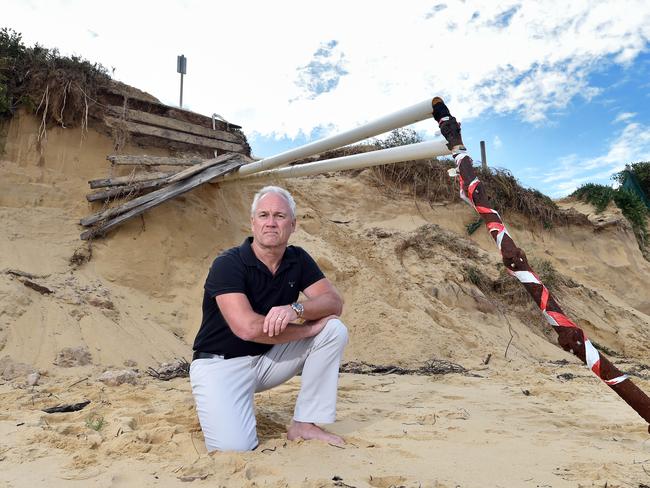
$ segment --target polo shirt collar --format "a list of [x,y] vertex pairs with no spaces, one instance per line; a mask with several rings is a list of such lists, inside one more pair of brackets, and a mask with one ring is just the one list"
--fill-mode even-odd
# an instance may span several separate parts
[[[240,255],[247,266],[256,267],[260,267],[268,271],[268,269],[255,255],[252,249],[251,245],[253,241],[253,237],[247,237],[240,246],[239,249]],[[290,263],[298,262],[298,257],[292,246],[288,246],[285,250],[284,254],[281,260],[280,266],[278,268],[278,272],[285,268]]]

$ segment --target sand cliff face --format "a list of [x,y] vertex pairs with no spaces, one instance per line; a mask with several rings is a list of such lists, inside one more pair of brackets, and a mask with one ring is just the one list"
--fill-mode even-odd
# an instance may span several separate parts
[[[0,157],[0,347],[5,385],[22,384],[27,373],[41,370],[44,385],[66,376],[93,377],[108,367],[148,367],[177,358],[190,358],[192,341],[200,323],[202,287],[210,263],[221,250],[238,244],[249,234],[249,204],[260,183],[206,185],[150,211],[88,245],[79,239],[78,219],[100,208],[86,203],[87,181],[110,174],[106,156],[114,151],[111,139],[91,131],[83,134],[79,129],[50,128],[46,142],[38,142],[39,121],[23,114],[2,127],[6,136]],[[408,196],[389,196],[372,184],[368,171],[354,176],[340,174],[273,182],[288,187],[298,203],[298,227],[292,242],[306,248],[345,297],[343,318],[351,334],[344,360],[416,368],[429,359],[447,359],[473,370],[491,370],[518,385],[518,375],[543,390],[556,374],[548,361],[565,359],[587,377],[591,374],[557,346],[555,336],[531,302],[483,292],[468,278],[468,264],[493,281],[499,277],[500,258],[484,228],[467,237],[465,226],[476,219],[472,210],[461,202],[431,205]],[[513,238],[530,258],[549,261],[561,276],[554,290],[566,313],[617,361],[645,363],[650,352],[650,263],[643,259],[630,229],[618,218],[610,225],[545,228],[513,213],[503,217]],[[165,392],[146,386],[157,407],[152,409],[152,429],[145,428],[146,417],[130,423],[130,430],[171,439],[168,427],[179,424],[183,440],[175,449],[191,449],[197,426],[186,384],[182,394],[174,393],[174,400],[190,410],[170,421],[174,405],[165,404]],[[275,447],[290,413],[284,402],[296,389],[294,385],[262,403],[265,446]],[[358,434],[372,411],[356,418],[354,405],[343,403],[343,411],[351,412],[342,433],[362,436],[364,446],[372,444],[370,433]],[[107,417],[117,425],[139,401],[131,391]],[[82,447],[61,441],[61,433],[27,437],[70,453]],[[453,403],[463,389],[481,389],[472,379],[441,386]],[[198,466],[183,458],[188,473],[225,475],[202,457]],[[245,469],[248,457],[233,457],[230,461],[241,487],[252,480]],[[281,474],[263,464],[251,467],[273,480],[302,479],[299,473]],[[623,402],[592,379],[584,395],[604,395],[616,405]],[[116,440],[102,451],[116,464],[125,461]],[[406,414],[398,419],[389,405],[377,407],[398,425],[416,418]],[[357,403],[355,379],[346,378],[343,396]],[[450,407],[438,417],[463,424],[463,413]],[[82,457],[69,467],[76,472],[94,464],[92,456]],[[158,446],[155,462],[172,462],[173,454]],[[128,146],[128,152],[163,155],[163,151]],[[545,395],[572,398],[568,386],[559,393],[549,388]],[[395,472],[393,478],[384,473],[389,486],[408,479]],[[625,421],[632,423],[635,416],[624,403]],[[12,393],[17,409],[28,400]],[[566,202],[587,214],[594,211],[574,202]],[[381,389],[372,378],[360,386]],[[435,418],[423,419],[418,425],[435,425]],[[413,394],[401,383],[399,396]],[[415,390],[428,391],[431,385],[420,383]],[[466,486],[479,486],[480,475]],[[82,362],[73,351],[85,350]],[[381,402],[381,395],[361,401]],[[580,406],[591,409],[589,397]],[[638,380],[647,392],[649,382]],[[587,427],[597,433],[597,422]],[[389,452],[382,462],[391,464]],[[445,480],[453,480],[453,469]]]
[[[261,183],[209,185],[162,205],[90,244],[92,258],[81,266],[70,262],[75,252],[88,252],[79,237],[78,219],[101,206],[86,204],[87,180],[109,174],[110,168],[105,156],[113,151],[110,139],[93,132],[56,128],[48,131],[46,144],[37,145],[38,122],[24,115],[9,124],[1,168],[0,210],[5,231],[0,239],[0,269],[15,269],[39,276],[34,280],[54,291],[46,296],[26,287],[16,275],[2,274],[4,353],[40,367],[48,367],[60,348],[86,345],[97,364],[118,364],[130,359],[148,365],[176,357],[187,357],[200,320],[201,288],[210,263],[221,250],[239,244],[248,233],[249,202]],[[414,366],[432,357],[479,362],[488,354],[502,355],[512,332],[514,336],[508,357],[554,358],[565,357],[532,305],[511,305],[486,296],[468,280],[464,267],[470,264],[494,279],[498,276],[499,258],[496,248],[483,228],[468,238],[464,227],[475,218],[471,210],[461,202],[433,206],[405,197],[384,196],[365,173],[353,177],[340,175],[281,181],[295,194],[298,205],[298,228],[292,242],[308,249],[346,298],[344,319],[353,334],[346,359]],[[640,254],[630,230],[621,225],[602,228],[575,226],[548,230],[515,214],[504,217],[512,235],[531,258],[545,259],[577,286],[560,286],[556,292],[569,315],[597,342],[618,353],[641,358],[648,352],[647,328],[650,297],[647,288],[650,265]],[[145,147],[130,150],[147,153]]]

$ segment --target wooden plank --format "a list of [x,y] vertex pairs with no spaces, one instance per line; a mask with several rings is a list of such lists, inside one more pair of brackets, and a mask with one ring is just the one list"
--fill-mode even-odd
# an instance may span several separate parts
[[139,195],[143,190],[151,190],[159,188],[168,184],[166,178],[148,181],[132,184],[134,185],[125,185],[95,192],[90,193],[86,195],[86,199],[90,202],[107,200],[111,198],[120,198],[131,194],[135,196]]
[[165,178],[169,177],[175,174],[175,172],[151,172],[147,173],[143,173],[108,178],[91,180],[88,182],[91,189],[92,189],[125,185],[129,185],[140,182]]
[[226,154],[213,159],[206,160],[205,162],[183,170],[168,177],[167,182],[172,183],[185,179],[191,176],[204,170],[205,169],[233,158],[236,154]]
[[145,195],[145,197],[155,196],[141,204],[94,228],[83,232],[80,236],[83,241],[105,233],[109,230],[138,215],[170,199],[186,192],[216,177],[227,173],[242,165],[242,161],[229,161],[217,166],[210,167],[199,173],[185,180],[177,182],[169,186]]
[[165,139],[181,142],[193,145],[232,152],[245,153],[243,145],[208,138],[177,131],[134,122],[127,121],[117,118],[108,116],[104,118],[106,123],[109,127],[123,127],[130,132],[145,135],[159,137]]
[[112,164],[119,165],[131,165],[154,166],[192,166],[204,162],[207,158],[203,157],[181,158],[174,157],[139,155],[110,155],[106,157]]
[[[163,192],[167,190],[167,188],[161,189],[134,199],[124,204],[89,216],[80,220],[80,224],[84,226],[89,226],[101,220],[108,219],[127,211],[151,200],[156,198],[159,192]],[[230,154],[225,154],[206,162],[205,168],[210,166],[206,165],[209,161],[211,167],[212,166],[228,161],[237,155],[232,153]],[[189,171],[195,168],[189,168],[183,171]]]
[[108,111],[112,114],[118,117],[123,117],[129,120],[188,133],[219,140],[241,144],[243,138],[236,134],[221,130],[215,130],[188,122],[182,121],[177,119],[131,109],[127,109],[117,106],[108,106]]
[[[87,194],[86,199],[90,202],[107,200],[111,198],[119,198],[130,194],[137,196],[145,190],[153,190],[169,184],[171,182],[166,178],[135,183],[131,185],[124,185],[118,188],[112,188],[108,190],[104,190]],[[238,158],[245,164],[253,161],[252,159],[244,155],[237,155]],[[168,173],[172,176],[178,173]],[[200,161],[204,162],[207,160],[202,160]]]

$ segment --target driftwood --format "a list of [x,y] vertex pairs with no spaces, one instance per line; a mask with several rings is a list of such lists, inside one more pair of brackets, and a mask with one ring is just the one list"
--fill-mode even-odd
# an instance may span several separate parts
[[168,381],[174,378],[181,377],[188,377],[189,375],[190,363],[184,359],[173,361],[171,364],[163,365],[157,370],[150,366],[147,370],[147,374],[157,379],[164,381]]
[[45,274],[39,275],[32,273],[16,269],[7,268],[2,271],[7,274],[18,277],[22,277],[32,279],[39,279],[46,278],[50,276],[50,274]]
[[14,269],[6,269],[2,272],[17,277],[19,281],[23,283],[25,286],[45,295],[49,294],[54,293],[54,291],[45,286],[31,280],[46,278],[50,276],[49,274],[43,275],[38,275],[20,270]]
[[25,286],[34,290],[44,295],[46,295],[54,293],[54,291],[45,286],[42,285],[28,279],[26,279],[22,281],[22,282]]
[[203,162],[207,159],[203,157],[183,158],[140,155],[110,155],[106,157],[112,164],[119,165],[161,166],[192,166]]
[[[168,190],[165,188],[134,199],[123,205],[105,210],[105,211],[94,214],[85,218],[81,219],[80,224],[84,226],[89,226],[101,220],[108,219],[148,202],[158,197],[158,193]],[[236,154],[225,154],[216,158],[203,162],[203,168],[208,167],[205,165],[209,162],[212,166],[226,161],[234,157]],[[185,175],[190,176],[195,168],[193,167],[185,170],[177,174],[176,176],[180,175],[185,172],[190,172]]]
[[104,120],[109,127],[122,127],[132,133],[158,137],[165,139],[181,142],[197,146],[204,147],[232,152],[245,153],[246,151],[243,145],[185,133],[169,129],[160,128],[149,125],[127,121],[118,118],[107,116]]
[[[218,176],[225,174],[242,165],[242,161],[230,161],[217,166],[213,166],[206,169],[202,172],[191,177],[185,180],[174,183],[169,186],[135,199],[122,206],[112,210],[112,215],[120,214],[119,215],[92,229],[85,231],[80,236],[82,240],[88,240],[98,235],[102,235],[109,230],[134,217],[141,214],[148,209],[152,208],[170,199],[188,191]],[[128,207],[131,210],[125,211]],[[137,201],[135,205],[132,204]]]
[[92,401],[89,400],[73,404],[69,404],[59,405],[52,407],[42,409],[43,412],[48,413],[61,413],[78,411],[86,407]]
[[403,368],[393,365],[375,365],[364,362],[350,362],[342,364],[339,370],[340,372],[356,374],[386,374],[409,375],[438,375],[455,373],[473,376],[478,376],[471,373],[464,367],[455,363],[449,361],[437,359],[433,359],[426,362],[423,366],[414,369],[410,368]]
[[86,195],[86,199],[90,202],[107,200],[113,198],[120,198],[128,195],[133,196],[138,196],[145,190],[153,190],[159,188],[168,184],[167,178],[162,178],[156,180],[146,181],[129,185],[125,185],[95,192],[90,193]]
[[187,122],[146,112],[139,111],[115,106],[109,106],[108,111],[113,114],[131,121],[140,122],[150,125],[166,128],[219,140],[236,143],[242,143],[241,136],[222,130],[215,130]]
[[172,176],[176,172],[151,172],[147,173],[143,173],[135,175],[130,175],[99,179],[91,180],[88,182],[91,189],[124,185],[129,185],[140,182],[160,179]]

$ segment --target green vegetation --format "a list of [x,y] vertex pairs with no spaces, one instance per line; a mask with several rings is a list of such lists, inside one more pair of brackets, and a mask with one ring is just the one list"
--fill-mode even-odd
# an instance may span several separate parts
[[91,414],[91,415],[87,417],[85,422],[86,426],[90,429],[98,432],[104,427],[105,421],[104,417],[99,416],[95,414]]
[[632,192],[624,188],[620,188],[615,191],[614,200],[616,204],[621,210],[623,214],[631,223],[635,233],[645,245],[648,237],[648,232],[646,219],[650,213],[640,198]]
[[648,198],[650,198],[650,162],[638,162],[626,165],[625,170],[614,174],[612,178],[622,184],[625,179],[625,171],[630,171],[638,180],[643,191]]
[[26,47],[22,41],[22,35],[9,28],[0,28],[0,118],[11,117],[18,107],[23,106],[42,115],[46,122],[55,122],[61,125],[78,125],[86,117],[90,101],[96,98],[97,89],[110,80],[107,70],[101,65],[87,61],[77,56],[66,57],[61,55],[57,49],[47,49],[38,45]]
[[571,196],[591,204],[593,205],[597,213],[602,212],[614,198],[616,190],[608,186],[598,184],[588,183],[583,185],[573,192]]
[[24,56],[26,48],[22,43],[20,34],[3,27],[0,31],[0,116],[4,116],[12,112],[12,96],[13,88],[19,80],[13,79],[11,75],[14,73],[17,62]]
[[10,112],[10,101],[8,96],[7,89],[5,82],[7,80],[3,77],[0,77],[0,114],[5,114]]
[[479,216],[477,220],[466,225],[467,235],[471,235],[477,230],[482,227],[483,223],[483,219]]
[[384,149],[401,146],[422,142],[423,142],[423,138],[415,130],[408,128],[399,128],[390,132],[385,140],[375,140],[374,145],[379,149]]
[[630,223],[637,239],[640,248],[645,255],[648,237],[647,218],[649,214],[648,209],[640,198],[632,192],[624,188],[613,189],[613,188],[603,185],[588,183],[578,188],[571,196],[594,205],[596,212],[602,212],[610,202],[614,201],[623,214]]

